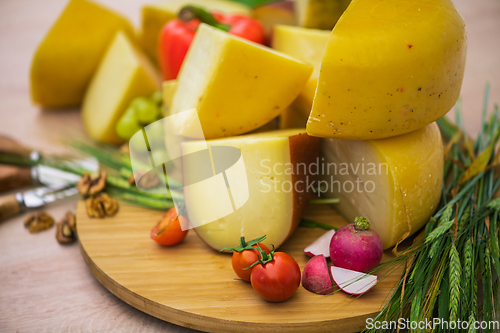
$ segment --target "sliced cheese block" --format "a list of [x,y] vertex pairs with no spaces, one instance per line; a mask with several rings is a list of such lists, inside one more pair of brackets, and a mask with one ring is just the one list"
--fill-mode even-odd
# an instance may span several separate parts
[[[304,130],[291,129],[206,141],[214,156],[214,147],[223,146],[235,147],[241,151],[244,167],[240,167],[238,173],[231,169],[226,170],[224,177],[229,185],[228,190],[221,172],[213,171],[214,176],[204,182],[198,183],[194,186],[184,187],[185,205],[191,222],[206,219],[213,211],[214,207],[221,210],[225,199],[229,202],[227,214],[210,223],[195,228],[198,235],[211,247],[217,250],[237,245],[241,236],[252,239],[266,235],[265,245],[278,247],[289,237],[298,224],[309,199],[310,194],[306,186],[307,178],[313,182],[308,166],[317,159],[319,139],[306,135]],[[183,142],[182,150],[183,156],[205,149],[205,141]],[[190,165],[183,162],[184,180],[200,173],[199,166],[195,163]],[[220,192],[215,196],[216,182],[222,183]],[[246,201],[240,200],[246,189]],[[214,165],[220,161],[213,158]],[[236,209],[231,209],[232,201]]]
[[384,1],[354,0],[334,28],[325,51],[312,111],[307,126],[308,133],[315,136],[358,140],[384,138],[407,133],[424,127],[447,113],[458,99],[464,72],[466,53],[466,38],[464,22],[450,0],[416,0],[406,1],[390,0]]
[[351,0],[296,0],[296,10],[298,18],[298,22],[300,26],[308,28],[322,29],[331,30],[339,19],[349,4]]
[[133,99],[140,96],[149,96],[159,88],[159,76],[147,58],[134,47],[125,34],[118,32],[102,60],[85,96],[82,108],[82,118],[87,132],[93,139],[103,142],[117,144],[124,142],[117,135],[115,131],[117,121],[123,114]]
[[290,106],[280,117],[280,128],[290,128],[305,127],[308,117],[310,113],[315,92],[319,75],[321,62],[328,39],[330,35],[330,31],[321,30],[282,25],[279,25],[274,28],[272,47],[277,50],[313,65],[313,72],[308,82],[303,90],[294,102]]
[[[295,98],[302,90],[312,72],[311,66],[299,60],[261,45],[237,37],[204,24],[201,24],[191,45],[179,74],[177,90],[173,99],[171,113],[177,113],[196,108],[205,138],[215,138],[238,135],[255,129],[269,122],[281,113]],[[196,125],[198,120],[187,116],[179,125],[179,135],[192,138],[199,138]]]
[[385,249],[394,245],[408,230],[407,215],[411,224],[411,233],[415,232],[427,222],[436,209],[439,203],[443,179],[443,147],[440,132],[436,122],[421,129],[401,136],[391,138],[365,141],[351,140],[324,139],[321,144],[321,152],[324,157],[325,168],[320,179],[327,188],[326,197],[340,198],[340,203],[334,207],[349,221],[353,221],[356,216],[365,216],[380,237]]
[[177,88],[178,81],[176,80],[163,81],[162,86],[163,108],[163,114],[167,117],[170,113],[170,109],[173,98],[174,95]]
[[257,20],[263,25],[265,29],[266,35],[269,39],[273,33],[274,26],[279,25],[296,25],[296,19],[294,11],[294,3],[291,1],[278,1],[280,2],[271,3],[257,7],[252,10],[252,17]]
[[117,31],[122,30],[131,38],[135,38],[134,31],[128,20],[120,15],[96,3],[86,0],[71,0],[40,44],[35,52],[32,62],[30,75],[31,83],[31,95],[33,102],[46,107],[62,107],[77,106],[81,104],[88,85],[107,47],[114,37]]
[[247,16],[251,16],[251,9],[245,5],[230,1],[222,0],[176,0],[172,1],[161,1],[156,3],[148,4],[142,7],[142,17],[141,24],[142,28],[141,37],[141,44],[143,49],[155,64],[157,64],[158,56],[158,44],[159,34],[163,26],[168,22],[176,18],[178,13],[182,7],[189,4],[203,7],[210,10],[228,14],[235,14]]

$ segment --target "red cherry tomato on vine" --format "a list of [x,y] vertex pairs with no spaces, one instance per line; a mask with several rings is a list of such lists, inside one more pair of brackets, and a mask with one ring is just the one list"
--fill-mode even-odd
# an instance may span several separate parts
[[177,216],[177,211],[175,207],[173,207],[164,214],[160,220],[151,231],[150,237],[156,242],[162,245],[166,246],[170,246],[175,245],[181,242],[186,236],[188,232],[188,229],[182,231],[181,225],[186,226],[188,225],[188,221],[185,217],[181,215]]
[[227,251],[233,251],[232,262],[232,266],[235,273],[242,279],[246,281],[250,281],[250,277],[253,267],[259,259],[259,248],[266,253],[270,253],[268,247],[261,242],[266,238],[265,234],[264,236],[248,241],[245,240],[245,236],[240,238],[240,245],[236,247],[223,248],[220,252]]
[[281,302],[290,298],[297,290],[300,284],[301,278],[300,268],[294,258],[287,254],[282,252],[277,252],[272,255],[272,251],[269,260],[274,256],[272,260],[266,263],[266,258],[263,259],[264,264],[258,264],[254,266],[251,275],[251,284],[254,290],[263,298],[271,302]]
[[[250,281],[250,278],[253,267],[246,269],[253,264],[259,259],[257,245],[251,245],[255,250],[251,249],[245,250],[241,252],[234,252],[232,258],[232,266],[234,271],[238,276],[240,278],[246,281]],[[269,253],[268,247],[262,243],[258,243],[261,249]]]

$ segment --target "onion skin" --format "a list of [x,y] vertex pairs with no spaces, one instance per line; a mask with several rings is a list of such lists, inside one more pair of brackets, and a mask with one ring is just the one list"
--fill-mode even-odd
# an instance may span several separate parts
[[375,231],[371,229],[359,229],[355,226],[355,222],[341,227],[334,235],[330,243],[330,257],[334,266],[365,273],[371,271],[380,263],[383,253],[383,248],[381,239]]

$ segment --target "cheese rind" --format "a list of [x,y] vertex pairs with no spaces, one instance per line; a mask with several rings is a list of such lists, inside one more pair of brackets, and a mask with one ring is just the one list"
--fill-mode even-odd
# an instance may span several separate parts
[[[294,167],[295,173],[291,174],[291,166],[302,162],[306,167],[317,159],[319,139],[306,135],[304,130],[293,129],[206,141],[208,147],[225,146],[236,147],[241,151],[248,184],[248,201],[228,215],[212,222],[195,228],[198,235],[211,247],[217,250],[227,247],[236,246],[241,236],[252,239],[266,235],[265,245],[279,247],[291,234],[298,224],[309,199],[310,193],[306,189],[306,177],[312,177],[304,167]],[[205,190],[191,190],[185,187],[184,192],[185,203],[189,219],[203,218],[212,208],[208,202],[201,196],[214,193],[215,184],[208,182]],[[182,149],[183,155],[202,150],[204,146],[204,141],[183,142]],[[242,181],[242,176],[237,174],[225,174],[234,198],[238,197],[238,191],[234,190],[232,180]],[[198,171],[183,163],[184,179],[188,176]],[[220,193],[217,199],[222,206],[222,200],[228,194]]]
[[85,92],[98,65],[109,44],[113,39],[117,31],[124,31],[130,39],[135,39],[135,33],[129,21],[120,15],[96,3],[86,0],[71,0],[37,48],[32,61],[30,77],[31,81],[30,89],[33,102],[46,107],[60,107],[79,106],[83,100]]
[[230,1],[220,0],[175,0],[173,1],[163,1],[146,5],[142,7],[142,17],[141,22],[142,30],[140,38],[142,47],[145,52],[156,65],[158,62],[158,43],[159,35],[163,26],[168,22],[177,18],[178,13],[182,7],[189,4],[200,6],[207,9],[227,14],[234,14],[250,16],[251,9],[245,5]]
[[327,169],[320,178],[328,188],[327,197],[341,198],[336,208],[347,220],[352,222],[357,215],[366,217],[383,242],[384,249],[393,246],[408,230],[407,213],[411,226],[411,233],[415,232],[427,222],[436,209],[439,203],[443,179],[443,147],[440,132],[436,123],[432,123],[424,128],[401,136],[384,139],[363,141],[353,140],[322,139],[321,152],[325,159]]
[[[178,76],[178,87],[173,99],[171,111],[173,114],[192,109],[197,110],[205,138],[217,138],[237,135],[251,131],[269,122],[281,113],[295,98],[302,90],[312,72],[311,66],[294,58],[261,45],[242,39],[201,23]],[[179,135],[191,138],[200,138],[198,133],[194,129],[198,119],[186,118],[179,125]]]
[[328,39],[330,35],[330,31],[321,30],[282,25],[277,25],[274,29],[272,48],[310,64],[313,66],[313,71],[306,85],[300,94],[280,117],[280,128],[304,128],[310,113],[314,97],[320,70],[321,62]]
[[118,144],[125,141],[116,135],[116,124],[134,98],[142,96],[150,96],[159,86],[159,77],[147,58],[135,48],[125,34],[118,32],[105,54],[87,90],[82,107],[82,117],[87,133],[94,139],[102,142]]
[[314,136],[356,140],[384,138],[407,133],[422,128],[441,117],[450,110],[458,99],[463,78],[466,55],[466,41],[465,24],[450,0],[389,1],[353,0],[348,8],[333,30],[327,45],[321,66],[321,71],[312,109],[307,126],[307,133]]

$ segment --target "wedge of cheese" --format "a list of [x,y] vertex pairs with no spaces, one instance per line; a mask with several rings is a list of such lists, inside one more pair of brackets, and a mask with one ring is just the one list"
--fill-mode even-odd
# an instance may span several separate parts
[[[267,47],[242,39],[201,23],[178,76],[178,87],[173,99],[171,110],[173,114],[192,109],[196,109],[206,139],[238,135],[255,129],[269,122],[281,113],[302,91],[312,72],[312,67],[301,61]],[[198,120],[188,117],[179,122],[178,135],[191,138],[200,138],[197,129]]]
[[264,26],[267,38],[266,45],[273,32],[273,28],[277,25],[296,25],[296,17],[294,11],[294,3],[291,1],[281,1],[272,3],[266,5],[256,6],[252,11],[252,17],[260,22]]
[[229,14],[235,14],[247,16],[251,16],[251,9],[245,5],[230,1],[222,0],[176,0],[172,1],[162,1],[146,5],[142,7],[142,17],[141,22],[142,30],[140,39],[142,47],[146,53],[155,64],[157,64],[158,54],[158,41],[160,32],[163,26],[168,22],[176,18],[181,8],[187,4],[200,6],[209,10]]
[[163,112],[164,116],[168,116],[170,113],[170,109],[173,98],[174,95],[177,88],[177,84],[178,84],[177,80],[166,80],[168,81],[163,81],[162,86],[163,109]]
[[121,30],[127,34],[129,38],[135,39],[135,33],[129,21],[120,15],[92,1],[86,0],[71,0],[40,44],[35,52],[32,62],[30,75],[31,83],[31,95],[33,102],[51,108],[61,107],[78,106],[82,103],[85,92],[107,47],[114,37],[117,31]]
[[466,41],[465,24],[450,0],[415,0],[407,1],[389,0],[385,1],[353,0],[332,32],[323,57],[319,79],[311,114],[308,121],[307,132],[314,136],[358,140],[385,138],[410,132],[422,128],[441,117],[451,109],[457,100],[460,92],[464,71],[466,55]]
[[98,141],[115,144],[121,143],[125,140],[118,137],[115,130],[117,121],[123,114],[133,99],[140,96],[149,96],[159,88],[159,77],[154,68],[146,57],[136,49],[124,33],[118,32],[103,58],[85,96],[82,108],[82,117],[85,128],[90,137]]
[[[211,151],[213,165],[209,173],[211,177],[190,186],[184,186],[185,203],[190,222],[201,226],[195,228],[197,233],[208,245],[216,250],[237,245],[241,236],[252,239],[266,235],[265,245],[278,247],[290,236],[297,226],[308,202],[310,194],[307,187],[307,182],[314,182],[315,176],[310,174],[309,165],[317,160],[319,139],[307,136],[304,130],[291,129],[213,140],[184,142],[182,148],[183,156],[202,151],[208,147]],[[226,168],[217,170],[221,162],[226,162],[228,158],[217,158],[217,149],[234,147],[241,152],[241,164],[235,163]],[[201,163],[188,163],[183,159],[184,180],[196,177],[200,178],[202,171]],[[213,215],[212,222],[206,219]],[[204,220],[209,223],[201,225]]]
[[308,28],[331,30],[335,25],[349,4],[351,0],[296,0],[296,10],[298,22],[300,26]]
[[365,141],[328,139],[322,140],[321,147],[325,167],[321,177],[321,185],[326,187],[326,197],[340,198],[340,202],[335,208],[349,221],[353,221],[356,216],[365,216],[370,222],[372,228],[379,234],[385,249],[394,245],[409,230],[407,217],[411,225],[410,233],[414,233],[426,223],[437,208],[440,198],[443,179],[443,147],[440,132],[436,122],[421,129],[404,135],[391,138]]
[[310,64],[313,66],[313,72],[304,89],[290,106],[280,117],[280,128],[290,128],[305,127],[310,113],[319,75],[321,62],[328,39],[330,35],[330,31],[321,30],[282,25],[277,25],[274,29],[272,47],[277,50]]

